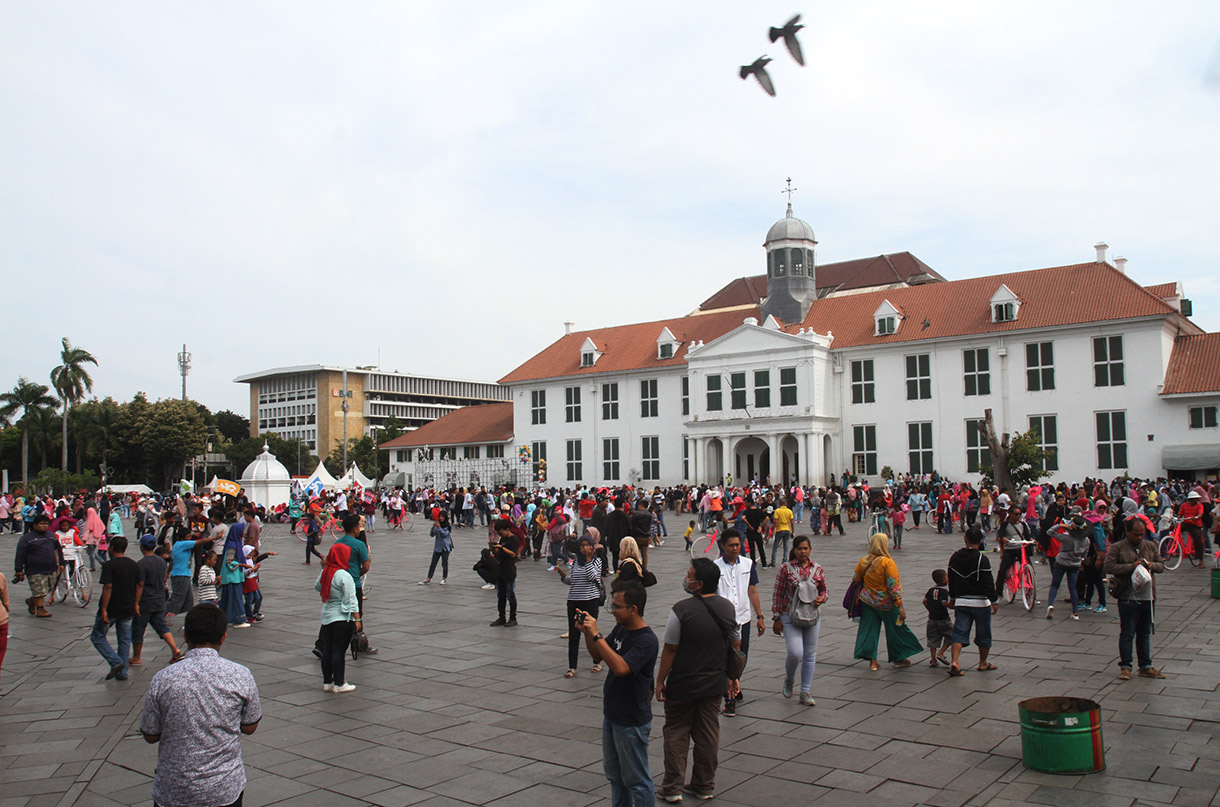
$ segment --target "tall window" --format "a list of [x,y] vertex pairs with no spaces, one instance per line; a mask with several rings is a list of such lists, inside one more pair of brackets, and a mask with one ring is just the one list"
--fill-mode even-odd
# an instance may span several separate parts
[[1123,350],[1122,335],[1115,335],[1106,337],[1094,337],[1093,342],[1095,387],[1113,386],[1121,386],[1125,384],[1124,373]]
[[565,390],[565,421],[569,423],[577,422],[581,422],[581,391],[579,387],[567,387]]
[[531,446],[533,470],[535,477],[542,481],[545,477],[545,465],[547,458],[547,445],[545,441],[533,442]]
[[603,440],[603,479],[606,481],[618,481],[620,477],[619,442],[619,438],[607,438]]
[[929,353],[905,356],[907,400],[931,399],[930,358]]
[[1055,389],[1055,383],[1053,353],[1053,342],[1048,342],[1026,343],[1027,391],[1042,391]]
[[480,453],[480,446],[465,446],[463,449],[463,453],[464,459],[470,460],[473,459],[479,459]]
[[531,423],[535,425],[546,424],[546,390],[533,390],[531,393]]
[[966,420],[966,449],[967,469],[969,473],[979,473],[982,466],[991,466],[991,457],[984,430],[984,420]]
[[690,389],[689,376],[681,376],[681,406],[682,415],[686,416],[690,414]]
[[1217,427],[1217,406],[1189,407],[1189,428],[1193,429],[1212,428]]
[[1059,471],[1057,455],[1058,446],[1057,435],[1057,416],[1053,415],[1029,416],[1029,428],[1036,435],[1039,447],[1044,451],[1043,468],[1048,471]]
[[852,404],[871,403],[875,402],[874,389],[874,371],[873,360],[859,360],[851,362]]
[[730,374],[731,409],[745,409],[747,405],[746,388],[746,375],[743,371]]
[[770,375],[768,370],[758,370],[754,372],[754,404],[755,408],[769,408],[771,402]]
[[706,377],[707,399],[707,410],[712,411],[718,411],[722,410],[722,378],[718,375],[710,375]]
[[797,405],[797,390],[796,367],[780,368],[780,406],[793,406]]
[[1124,469],[1128,467],[1127,454],[1125,411],[1096,412],[1097,450],[1099,470]]
[[989,349],[985,348],[979,349],[968,349],[963,352],[964,392],[966,396],[990,395]]
[[641,418],[658,417],[657,379],[647,379],[640,382],[641,398]]
[[603,383],[601,388],[602,394],[602,414],[603,420],[615,420],[619,418],[619,391],[617,383]]
[[643,469],[642,474],[643,480],[650,481],[660,480],[659,436],[644,436],[642,440]]
[[566,443],[566,469],[568,481],[578,481],[582,480],[582,440],[568,440]]
[[855,460],[854,464],[857,469],[857,473],[872,476],[877,475],[876,425],[855,425],[853,429],[853,444]]
[[930,474],[933,470],[933,457],[932,426],[931,422],[908,423],[909,460],[910,474]]
[[690,440],[685,435],[683,438],[683,480],[689,480],[690,474],[689,470],[690,462],[689,456],[690,448]]

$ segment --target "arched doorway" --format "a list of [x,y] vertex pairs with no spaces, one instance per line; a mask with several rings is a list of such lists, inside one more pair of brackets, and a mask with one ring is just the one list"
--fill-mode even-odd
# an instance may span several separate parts
[[724,473],[724,446],[720,438],[709,438],[706,444],[703,473],[703,481],[712,484],[717,484],[722,480]]
[[756,479],[760,481],[766,480],[771,473],[770,450],[766,442],[759,438],[751,436],[743,439],[736,443],[733,449],[733,475],[735,484],[745,484]]
[[836,468],[832,451],[832,440],[829,434],[823,436],[822,443],[822,462],[823,472],[827,478],[833,480],[836,473]]
[[797,481],[808,484],[811,480],[801,479],[801,466],[800,443],[796,436],[790,434],[780,437],[780,470],[782,475],[780,480],[785,488]]

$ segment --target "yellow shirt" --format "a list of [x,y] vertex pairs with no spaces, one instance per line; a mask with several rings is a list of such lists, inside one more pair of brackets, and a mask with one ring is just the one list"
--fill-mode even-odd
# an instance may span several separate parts
[[693,534],[694,528],[689,525],[686,530],[684,535],[685,539],[690,539]]
[[773,518],[774,526],[776,532],[786,531],[791,532],[794,515],[791,509],[785,506],[780,506],[773,511]]

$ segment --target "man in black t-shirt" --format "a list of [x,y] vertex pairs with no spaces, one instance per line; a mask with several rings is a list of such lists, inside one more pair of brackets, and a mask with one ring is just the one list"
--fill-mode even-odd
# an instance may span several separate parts
[[[132,620],[139,614],[138,605],[143,588],[137,563],[125,555],[127,540],[122,536],[115,536],[110,540],[109,549],[110,559],[103,564],[100,579],[103,589],[98,611],[90,638],[92,644],[111,666],[106,679],[126,680],[131,643]],[[109,644],[107,636],[112,623],[115,627],[118,643],[118,654]]]
[[[507,519],[499,519],[494,527],[499,538],[498,542],[490,547],[498,565],[495,580],[497,595],[498,619],[492,622],[490,626],[517,626],[517,601],[515,593],[516,571],[516,563],[522,546],[521,539],[513,531],[513,523]],[[509,609],[506,621],[506,604]]]
[[[718,758],[719,718],[724,695],[735,697],[740,690],[739,681],[728,679],[728,658],[726,640],[740,650],[740,633],[733,604],[717,594],[720,570],[708,557],[691,560],[683,587],[691,596],[675,604],[667,620],[657,678],[657,698],[664,703],[665,721],[663,729],[665,770],[661,788],[661,797],[668,803],[679,803],[685,790],[700,799],[712,799]],[[687,755],[692,739],[694,747],[690,784],[684,788]]]
[[168,575],[168,567],[164,559],[156,554],[158,539],[152,535],[146,535],[141,538],[140,546],[143,555],[136,565],[140,573],[140,581],[142,588],[138,612],[132,623],[132,652],[129,664],[136,667],[142,664],[142,651],[146,627],[150,626],[172,651],[172,661],[178,661],[182,656],[164,617],[167,598],[166,582]]
[[[746,535],[749,545],[749,557],[763,568],[767,568],[765,549],[763,545],[763,529],[769,518],[766,512],[762,509],[757,501],[752,500],[744,514],[747,526]],[[754,558],[757,551],[758,557]]]
[[577,625],[584,634],[587,647],[595,663],[606,663],[609,672],[604,683],[602,741],[604,773],[611,784],[611,805],[651,805],[655,798],[653,779],[649,769],[648,752],[652,717],[651,702],[654,683],[653,670],[658,652],[658,638],[642,617],[647,597],[645,588],[636,580],[614,585],[610,608],[617,624],[607,637],[603,637],[593,616],[577,609]]

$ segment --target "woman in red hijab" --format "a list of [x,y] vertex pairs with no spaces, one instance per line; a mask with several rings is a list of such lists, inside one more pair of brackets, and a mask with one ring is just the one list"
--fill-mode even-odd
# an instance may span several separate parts
[[340,693],[354,691],[355,685],[345,682],[345,667],[346,653],[354,631],[361,628],[354,580],[349,571],[351,550],[346,544],[335,544],[331,548],[315,587],[322,597],[321,622],[321,665],[324,692]]

